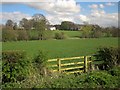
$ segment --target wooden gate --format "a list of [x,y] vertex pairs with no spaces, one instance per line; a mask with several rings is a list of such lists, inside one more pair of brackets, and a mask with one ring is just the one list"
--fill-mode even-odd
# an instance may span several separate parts
[[89,67],[91,67],[92,59],[91,61],[91,56],[82,56],[78,57],[74,57],[66,58],[62,58],[52,59],[48,60],[49,66],[49,68],[50,66],[53,72],[57,72],[62,73],[60,72],[70,73],[74,73],[81,72],[79,73],[83,72],[87,72]]

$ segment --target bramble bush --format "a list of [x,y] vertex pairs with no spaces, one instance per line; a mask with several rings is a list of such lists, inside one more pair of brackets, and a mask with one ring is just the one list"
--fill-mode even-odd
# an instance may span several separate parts
[[120,78],[120,67],[114,67],[108,71],[112,76],[119,76]]
[[120,67],[118,66],[115,67],[111,69],[110,67],[109,71],[104,71],[98,70],[100,71],[94,71],[86,73],[71,74],[59,73],[55,72],[57,73],[48,74],[49,67],[48,69],[47,64],[47,62],[48,58],[47,53],[41,50],[37,53],[37,55],[31,60],[33,60],[32,62],[28,61],[29,60],[25,58],[25,52],[21,51],[6,51],[2,53],[3,55],[2,60],[3,58],[3,64],[2,68],[3,70],[2,74],[3,78],[2,77],[3,82],[2,87],[5,88],[102,88],[119,88],[120,86],[119,81],[120,83]]
[[94,55],[97,61],[103,61],[103,62],[100,69],[105,69],[105,70],[115,67],[113,66],[117,66],[120,65],[120,57],[119,52],[120,54],[120,48],[110,47],[102,47],[104,48],[99,48],[99,49],[96,55]]
[[46,69],[47,71],[47,63],[48,57],[47,53],[41,50],[39,50],[38,54],[34,57],[33,62],[36,67],[39,71],[41,75],[46,75],[47,73]]
[[62,74],[57,77],[59,78],[53,78],[49,77],[45,78],[43,83],[42,85],[38,85],[37,88],[102,88],[100,89],[105,88],[119,88],[119,80],[118,78],[120,77],[115,77],[110,74],[106,71],[93,71],[95,72],[84,73],[80,75],[81,74],[72,74],[66,75],[68,74]]
[[29,61],[26,57],[26,55],[24,51],[5,51],[3,52],[2,53],[2,82],[5,83],[12,82],[21,81],[25,79],[29,72],[28,71]]

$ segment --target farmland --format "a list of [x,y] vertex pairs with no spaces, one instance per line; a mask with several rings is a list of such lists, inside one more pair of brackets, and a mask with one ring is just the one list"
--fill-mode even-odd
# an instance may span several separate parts
[[82,32],[81,34],[82,31],[65,31],[63,30],[59,31],[61,30],[57,30],[53,32],[55,33],[60,32],[64,32],[68,37],[73,38],[81,36]]
[[45,88],[52,88],[56,89],[63,88],[85,88],[89,90],[89,88],[94,88],[102,90],[102,89],[107,88],[114,89],[114,88],[119,90],[120,86],[120,50],[118,42],[120,37],[120,31],[119,33],[120,28],[118,25],[118,10],[116,10],[119,4],[114,2],[104,2],[106,3],[100,2],[94,2],[82,3],[77,0],[55,0],[47,2],[42,2],[32,3],[35,0],[31,0],[31,3],[21,2],[13,3],[5,2],[3,0],[3,4],[1,4],[2,8],[2,12],[3,17],[1,17],[2,20],[0,24],[1,32],[0,44],[1,56],[0,54],[1,59],[0,63],[1,69],[1,89],[28,88],[34,89]]
[[[46,77],[44,76],[41,75],[41,67],[37,67],[41,65],[37,62],[37,64],[35,64],[35,61],[33,58],[37,53],[41,49],[47,52],[49,56],[49,60],[51,58],[73,57],[76,56],[91,55],[96,53],[97,52],[97,48],[102,47],[118,47],[118,38],[108,37],[110,38],[89,38],[83,39],[85,38],[78,39],[74,39],[56,40],[43,40],[25,41],[8,42],[4,42],[2,43],[3,51],[10,50],[24,50],[27,52],[27,56],[34,61],[34,62],[28,62],[23,65],[23,71],[31,71],[29,72],[29,76],[24,76],[28,78],[24,80],[24,82],[21,81],[20,83],[6,83],[1,86],[4,88],[34,88],[77,88],[95,88],[99,87],[101,88],[105,87],[110,88],[118,88],[119,86],[119,72],[119,67],[114,68],[109,70],[110,71],[105,71],[99,70],[86,73],[79,74],[68,74],[68,75],[63,73],[59,74],[59,73],[48,74]],[[30,59],[19,59],[23,62],[28,60]],[[66,68],[68,68],[71,66],[66,66],[61,68],[62,70]],[[7,65],[4,70],[8,70],[6,68],[11,64],[4,64]],[[79,66],[75,65],[71,68],[77,67]],[[110,72],[115,72],[115,76]],[[62,64],[69,63],[67,62],[62,62]],[[16,73],[13,75],[17,75],[20,73]],[[17,68],[18,66],[17,65],[21,65],[19,64],[16,65]],[[53,68],[54,70],[58,68]],[[100,82],[105,82],[104,84]],[[65,71],[68,72],[70,71]]]
[[90,38],[82,39],[74,39],[58,40],[46,40],[40,41],[42,40],[27,41],[11,42],[4,42],[2,43],[2,47],[3,51],[8,50],[24,50],[26,51],[28,56],[31,57],[33,57],[38,51],[42,49],[43,50],[47,52],[50,59],[51,58],[67,57],[80,56],[87,55],[91,55],[95,53],[98,50],[96,49],[100,47],[107,46],[105,47],[110,46],[117,47],[118,45],[118,38],[114,38],[110,37],[112,38],[100,38],[88,39]]

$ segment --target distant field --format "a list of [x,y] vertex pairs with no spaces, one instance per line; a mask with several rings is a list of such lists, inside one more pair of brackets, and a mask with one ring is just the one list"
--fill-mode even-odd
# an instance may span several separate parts
[[48,52],[49,58],[66,57],[80,56],[85,55],[89,55],[94,54],[97,50],[97,48],[104,46],[112,46],[117,47],[118,45],[118,38],[100,38],[98,39],[74,39],[58,40],[51,40],[37,41],[39,40],[33,41],[27,41],[11,42],[5,42],[2,44],[3,48],[2,46],[3,51],[6,50],[25,50],[27,53],[29,57],[33,57],[40,49],[44,50]]
[[55,32],[53,33],[59,32],[63,32],[68,36],[72,38],[73,37],[79,37],[81,35],[81,31],[67,31],[61,30],[57,30],[52,32]]
[[[70,38],[79,37],[81,35],[81,31],[70,31],[58,30],[54,30],[56,31],[51,31],[51,33],[55,34],[53,33],[63,32]],[[34,36],[38,34],[38,31],[30,30],[32,31],[27,31],[31,34],[30,35]],[[50,33],[50,32],[49,31],[49,33]]]

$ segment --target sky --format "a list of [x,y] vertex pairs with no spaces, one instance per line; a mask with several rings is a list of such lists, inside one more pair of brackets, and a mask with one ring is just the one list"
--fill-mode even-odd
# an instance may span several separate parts
[[32,2],[14,2],[14,0],[10,1],[12,2],[7,2],[7,0],[4,0],[0,5],[2,8],[0,16],[0,23],[2,24],[6,23],[7,20],[10,19],[17,23],[23,18],[31,19],[34,14],[42,14],[49,20],[50,24],[59,24],[63,21],[71,21],[78,24],[83,24],[83,22],[87,22],[90,24],[97,24],[104,27],[113,26],[118,26],[118,3],[116,2],[80,2],[77,0],[51,0],[45,1],[43,2],[42,0],[37,2],[33,2],[33,0],[29,0]]

